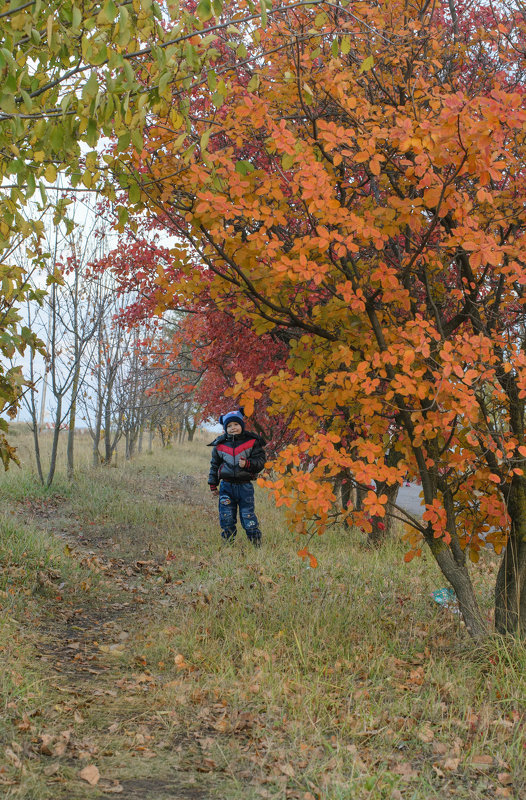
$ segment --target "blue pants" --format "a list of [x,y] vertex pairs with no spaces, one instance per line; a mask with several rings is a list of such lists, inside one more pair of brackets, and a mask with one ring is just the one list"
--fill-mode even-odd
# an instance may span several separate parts
[[228,541],[233,541],[236,535],[237,511],[239,509],[240,520],[249,540],[256,546],[261,546],[261,533],[254,505],[254,487],[250,482],[237,484],[221,480],[219,494],[219,518],[222,538]]

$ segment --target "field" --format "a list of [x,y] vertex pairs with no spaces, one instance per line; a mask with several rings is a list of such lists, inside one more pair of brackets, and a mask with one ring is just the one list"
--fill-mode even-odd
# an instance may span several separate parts
[[[89,469],[88,437],[79,441],[79,472],[70,484],[60,470],[52,490],[42,490],[32,472],[29,437],[20,426],[14,433],[24,464],[0,477],[0,545],[1,665],[0,782],[2,797],[32,800],[80,800],[117,795],[126,800],[287,800],[398,800],[520,798],[526,795],[525,763],[526,657],[524,646],[513,640],[492,639],[475,649],[456,615],[434,603],[431,592],[445,585],[430,557],[403,564],[403,546],[395,540],[380,550],[370,550],[357,532],[339,528],[311,543],[320,565],[315,570],[296,556],[297,544],[263,490],[255,490],[265,543],[256,552],[240,532],[234,546],[221,543],[216,520],[216,501],[205,486],[209,455],[204,434],[194,443],[161,448],[110,468]],[[478,583],[489,613],[496,557],[486,552]]]

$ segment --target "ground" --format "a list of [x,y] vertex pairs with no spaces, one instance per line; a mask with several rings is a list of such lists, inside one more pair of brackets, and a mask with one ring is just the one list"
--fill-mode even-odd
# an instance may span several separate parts
[[[53,491],[43,492],[28,474],[6,477],[0,490],[3,505],[2,659],[4,719],[0,726],[0,783],[6,798],[83,800],[117,794],[125,800],[254,800],[258,798],[309,800],[468,798],[520,797],[526,789],[524,770],[524,647],[519,643],[494,641],[475,652],[457,616],[435,605],[430,592],[442,585],[433,563],[425,558],[417,568],[402,564],[400,544],[391,542],[381,553],[371,553],[355,532],[338,531],[314,543],[320,567],[313,571],[296,556],[297,547],[269,499],[257,492],[265,539],[262,551],[254,551],[240,533],[234,546],[222,544],[216,528],[216,501],[206,490],[207,450],[201,445],[142,456],[128,466],[81,472],[72,485],[59,481]],[[491,580],[496,565],[488,554],[483,580]]]

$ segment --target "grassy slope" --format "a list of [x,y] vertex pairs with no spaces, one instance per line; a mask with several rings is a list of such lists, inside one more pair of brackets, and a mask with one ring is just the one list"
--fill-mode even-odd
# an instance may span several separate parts
[[[53,493],[41,492],[28,471],[13,470],[0,479],[1,638],[0,655],[3,713],[0,725],[0,785],[6,798],[81,800],[116,793],[127,800],[292,798],[333,800],[522,797],[526,791],[524,770],[525,650],[516,642],[492,641],[475,653],[456,616],[436,606],[429,593],[444,584],[430,558],[404,566],[396,541],[377,553],[367,550],[356,533],[338,530],[312,543],[320,564],[314,571],[295,556],[296,544],[285,530],[280,516],[260,490],[257,501],[265,537],[263,550],[255,552],[240,534],[234,547],[222,545],[217,532],[215,501],[206,490],[207,450],[202,442],[138,457],[131,465],[81,474],[70,487],[59,476]],[[479,581],[489,609],[489,587],[495,566],[488,557]]]

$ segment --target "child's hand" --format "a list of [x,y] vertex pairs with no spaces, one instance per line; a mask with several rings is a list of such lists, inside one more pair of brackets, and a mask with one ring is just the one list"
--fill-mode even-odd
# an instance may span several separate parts
[[246,464],[246,458],[242,457],[239,460],[239,466],[242,468],[244,468]]
[[209,484],[210,491],[213,493],[215,493],[218,491],[218,487],[217,485]]

